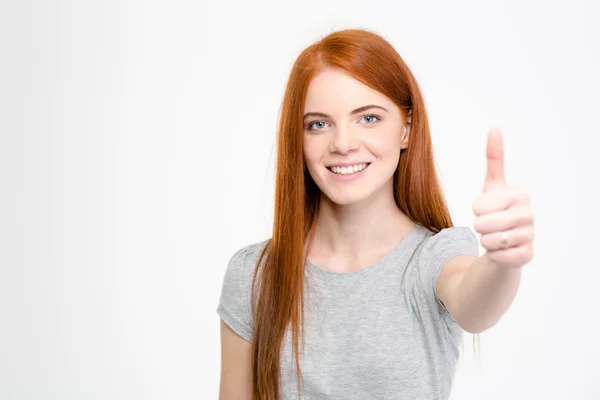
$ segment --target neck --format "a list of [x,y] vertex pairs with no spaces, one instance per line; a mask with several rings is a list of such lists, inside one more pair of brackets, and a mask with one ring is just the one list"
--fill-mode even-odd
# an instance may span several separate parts
[[396,245],[416,226],[398,207],[394,200],[393,193],[389,189],[390,193],[376,194],[362,201],[348,205],[339,205],[332,202],[323,194],[321,198],[312,250],[320,254],[326,254],[330,256],[343,255],[350,257],[372,252],[377,249],[387,249],[392,248]]

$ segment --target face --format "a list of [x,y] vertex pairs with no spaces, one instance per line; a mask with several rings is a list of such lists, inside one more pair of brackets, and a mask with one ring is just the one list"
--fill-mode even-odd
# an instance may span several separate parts
[[340,205],[352,204],[376,195],[393,195],[393,176],[398,164],[401,150],[407,147],[410,128],[410,114],[406,121],[397,106],[388,98],[341,71],[332,69],[328,69],[315,76],[308,86],[304,114],[304,158],[311,176],[322,192],[333,202]]

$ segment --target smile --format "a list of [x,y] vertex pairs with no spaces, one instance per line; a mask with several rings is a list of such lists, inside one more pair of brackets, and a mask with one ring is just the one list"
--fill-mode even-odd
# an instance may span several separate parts
[[327,167],[330,171],[336,174],[347,175],[359,172],[365,169],[370,163],[361,163],[363,164],[359,164],[347,166],[335,166]]

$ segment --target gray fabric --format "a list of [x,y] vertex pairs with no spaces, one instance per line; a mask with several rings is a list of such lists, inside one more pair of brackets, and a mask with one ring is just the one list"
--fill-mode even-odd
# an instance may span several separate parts
[[[397,247],[373,265],[352,273],[336,273],[325,270],[308,262],[306,266],[305,317],[305,346],[300,358],[303,377],[303,399],[449,399],[463,331],[435,295],[436,283],[444,264],[452,257],[463,254],[479,255],[478,240],[468,227],[447,228],[435,235],[418,224]],[[252,341],[253,319],[251,314],[250,293],[254,268],[266,240],[241,248],[232,256],[225,274],[220,301],[217,312],[226,324],[247,341]],[[297,376],[291,350],[291,336],[288,330],[282,351],[281,364],[281,393],[283,399],[297,399]]]

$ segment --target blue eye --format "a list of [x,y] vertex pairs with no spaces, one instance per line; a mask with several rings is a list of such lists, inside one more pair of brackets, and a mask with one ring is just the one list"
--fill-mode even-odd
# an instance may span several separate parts
[[362,121],[364,120],[366,124],[372,124],[380,120],[380,117],[374,114],[369,114],[362,117],[361,120]]
[[328,125],[326,122],[322,121],[315,121],[308,124],[308,129],[313,130],[319,130],[326,129],[324,128]]
[[[323,121],[312,121],[307,124],[305,129],[312,131],[321,131],[326,128],[329,124]],[[365,120],[366,125],[374,125],[376,122],[381,121],[381,117],[376,114],[367,114],[362,116],[361,120]]]

